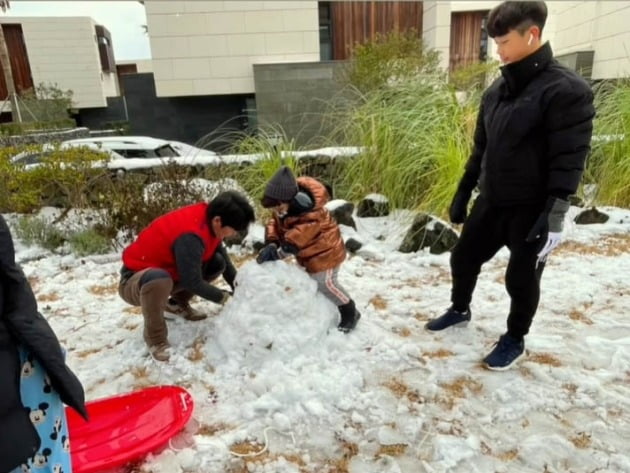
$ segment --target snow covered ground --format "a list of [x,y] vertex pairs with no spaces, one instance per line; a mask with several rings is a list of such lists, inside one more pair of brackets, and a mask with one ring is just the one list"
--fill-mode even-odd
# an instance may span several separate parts
[[566,242],[553,253],[543,276],[543,291],[539,312],[526,342],[528,354],[512,371],[501,373],[484,370],[479,362],[504,330],[509,301],[502,282],[508,254],[503,250],[483,269],[472,306],[473,321],[469,326],[432,334],[423,330],[423,323],[449,306],[449,255],[403,254],[395,251],[410,220],[407,214],[357,220],[357,232],[343,226],[344,235],[360,239],[366,245],[343,265],[339,278],[356,301],[363,316],[356,330],[347,336],[335,330],[337,310],[316,292],[314,283],[295,264],[279,262],[258,266],[244,248],[231,249],[240,269],[235,297],[223,308],[196,299],[195,306],[213,316],[197,323],[177,319],[169,322],[169,338],[176,352],[167,364],[152,361],[143,343],[141,311],[124,303],[117,295],[119,254],[82,258],[54,255],[16,241],[17,255],[34,287],[41,309],[68,350],[68,361],[84,383],[88,400],[158,384],[176,384],[188,388],[196,403],[193,422],[165,449],[131,471],[161,473],[196,472],[268,473],[567,472],[630,472],[630,210],[605,209],[612,217],[607,224],[584,226],[568,225]]

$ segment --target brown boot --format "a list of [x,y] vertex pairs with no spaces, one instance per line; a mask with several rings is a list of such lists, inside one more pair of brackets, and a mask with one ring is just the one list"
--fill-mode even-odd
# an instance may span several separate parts
[[148,347],[150,355],[157,361],[164,362],[169,361],[170,357],[170,345],[167,343],[160,343],[162,344],[153,345]]
[[207,315],[197,310],[190,306],[189,302],[179,301],[171,297],[166,304],[165,311],[183,318],[190,321],[198,321],[206,319]]

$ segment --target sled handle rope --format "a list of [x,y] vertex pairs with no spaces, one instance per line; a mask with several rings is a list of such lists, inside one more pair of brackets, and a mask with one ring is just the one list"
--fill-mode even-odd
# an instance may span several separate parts
[[[273,427],[266,427],[263,431],[263,435],[265,443],[262,449],[256,452],[246,453],[241,453],[235,452],[228,448],[229,453],[234,456],[242,458],[253,457],[261,455],[267,451],[269,445],[268,434],[267,434],[269,430],[273,430],[280,434],[291,438],[294,445],[295,445],[295,437],[293,431],[283,432],[278,430]],[[175,447],[172,443],[172,439],[169,439],[168,445],[170,449],[176,452],[180,452],[185,448],[179,448]]]

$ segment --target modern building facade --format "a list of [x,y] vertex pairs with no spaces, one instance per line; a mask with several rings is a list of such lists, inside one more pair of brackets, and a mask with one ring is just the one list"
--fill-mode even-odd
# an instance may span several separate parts
[[[16,92],[20,93],[38,86],[40,84],[55,85],[63,90],[72,90],[74,106],[78,109],[107,106],[107,98],[119,95],[118,84],[111,36],[107,30],[87,17],[1,17],[0,22],[8,49]],[[0,100],[7,98],[7,89],[3,75],[0,74]]]

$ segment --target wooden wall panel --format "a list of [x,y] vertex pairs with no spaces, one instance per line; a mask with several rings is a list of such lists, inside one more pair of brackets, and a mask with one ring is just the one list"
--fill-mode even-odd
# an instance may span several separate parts
[[[9,55],[15,88],[18,94],[33,88],[33,82],[21,25],[19,24],[3,24],[2,26]],[[0,100],[4,100],[7,96],[7,88],[2,74],[0,73]]]
[[338,60],[350,58],[352,47],[357,43],[362,43],[375,37],[376,33],[387,33],[394,30],[401,31],[415,29],[421,37],[422,31],[422,20],[423,6],[421,1],[373,1],[365,2],[352,1],[348,2],[331,2],[332,29],[333,43],[333,59]]

